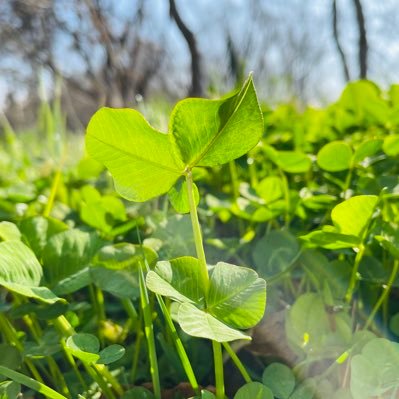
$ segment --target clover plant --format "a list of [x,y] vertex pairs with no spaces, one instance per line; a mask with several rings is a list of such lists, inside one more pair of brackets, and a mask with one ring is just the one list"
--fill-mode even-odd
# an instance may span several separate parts
[[[250,340],[250,336],[243,331],[255,326],[262,318],[266,304],[266,283],[254,270],[220,261],[214,267],[207,264],[197,210],[199,195],[193,177],[193,169],[200,167],[211,167],[227,163],[245,154],[259,142],[263,133],[263,119],[251,75],[239,92],[219,100],[191,98],[178,102],[171,115],[168,132],[164,133],[152,128],[140,113],[132,109],[120,109],[102,108],[94,114],[87,128],[86,147],[90,156],[105,165],[112,175],[117,192],[127,200],[143,202],[167,193],[176,211],[190,213],[197,257],[184,256],[166,261],[160,261],[146,275],[146,287],[159,296],[168,297],[179,304],[176,318],[183,331],[192,336],[206,338],[212,340],[214,355],[217,398],[224,399],[224,381],[223,377],[222,344],[239,339]],[[141,285],[141,296],[146,295],[146,290]]]

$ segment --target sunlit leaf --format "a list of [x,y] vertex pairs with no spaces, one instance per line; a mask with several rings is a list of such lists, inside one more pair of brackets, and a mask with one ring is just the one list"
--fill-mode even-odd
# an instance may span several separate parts
[[241,329],[246,329],[254,326],[262,319],[266,305],[266,284],[265,280],[261,279],[255,271],[251,269],[222,262],[218,262],[211,272],[210,279],[210,285],[207,300],[207,307],[210,313],[218,319],[231,326]]
[[317,162],[320,167],[325,170],[331,172],[336,172],[345,170],[349,169],[351,165],[352,155],[352,150],[350,146],[346,143],[342,141],[335,141],[327,144],[318,152],[317,157]]
[[335,206],[331,213],[331,217],[334,224],[337,228],[339,233],[353,236],[362,237],[362,236],[372,217],[379,197],[371,195],[362,195],[353,197]]
[[168,261],[164,261],[158,262],[154,270],[147,273],[146,282],[148,289],[161,295],[169,297],[177,301],[194,303],[198,306],[203,306],[205,295],[203,291],[204,284],[201,279],[201,274],[199,261],[195,258],[191,257],[181,257]]
[[230,327],[220,321],[210,314],[201,310],[189,303],[184,303],[179,306],[177,318],[182,329],[188,334],[192,336],[210,339],[219,342],[227,342],[241,339],[246,340],[251,340],[251,337],[245,334],[240,331]]

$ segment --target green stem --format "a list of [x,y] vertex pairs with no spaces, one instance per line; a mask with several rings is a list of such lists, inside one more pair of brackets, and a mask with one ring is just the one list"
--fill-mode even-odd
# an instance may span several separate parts
[[61,165],[57,171],[56,171],[51,188],[50,194],[44,211],[43,216],[47,217],[50,215],[55,199],[61,179]]
[[359,266],[364,254],[365,250],[365,245],[361,244],[358,249],[358,251],[356,255],[354,265],[352,271],[351,277],[349,283],[348,289],[346,294],[345,297],[346,302],[349,303],[352,301],[353,293],[356,286],[356,284],[358,280],[358,270]]
[[352,176],[353,172],[353,168],[350,168],[348,174],[347,174],[343,189],[344,197],[344,199],[346,199],[346,195],[351,183]]
[[[197,395],[200,395],[200,389],[193,370],[187,354],[180,338],[175,327],[169,312],[168,308],[165,303],[161,295],[155,294],[156,298],[163,314],[170,331],[176,347],[179,356],[188,379],[193,389]],[[142,247],[142,251],[144,260],[144,263],[147,273],[150,269],[143,248]],[[133,364],[135,365],[134,370],[137,368],[138,355],[136,360],[136,355],[135,357],[136,362]],[[141,246],[141,237],[138,231],[139,241]],[[133,374],[135,377],[135,372]],[[139,341],[139,335],[138,338]],[[136,349],[137,352],[137,346]]]
[[[99,365],[95,365],[91,366],[97,370],[95,374],[90,372],[90,367],[85,365],[86,370],[92,377],[92,378],[96,375],[101,375],[103,382],[101,383],[106,384],[107,379],[112,387],[118,394],[123,393],[123,389],[119,383],[113,378],[110,380],[108,380],[109,374],[107,369]],[[53,321],[55,326],[61,333],[66,338],[77,333],[75,331],[66,318],[63,315],[58,317]]]
[[121,300],[122,302],[122,304],[126,312],[134,325],[137,321],[138,319],[138,315],[133,303],[132,304],[132,300],[128,298],[125,298]]
[[229,162],[229,166],[231,181],[232,182],[233,196],[234,200],[238,200],[237,199],[239,196],[239,185],[237,169],[236,165],[234,160],[233,160]]
[[70,353],[66,350],[65,341],[64,339],[61,339],[61,343],[64,353],[65,356],[68,362],[71,366],[80,383],[81,384],[84,391],[86,391],[89,389],[82,375],[79,370],[73,357]]
[[137,322],[136,337],[134,348],[135,348],[133,357],[131,375],[133,385],[135,383],[138,366],[139,359],[140,355],[142,338],[143,337],[142,326],[142,322],[140,317],[138,324]]
[[110,383],[119,397],[123,396],[124,392],[121,386],[105,365],[99,364],[95,364],[94,367],[102,378],[105,376],[106,380]]
[[46,385],[33,379],[28,377],[25,375],[10,369],[6,367],[0,366],[0,375],[3,375],[12,380],[28,387],[36,391],[41,393],[45,396],[52,399],[67,399],[66,397],[58,393]]
[[104,306],[104,299],[101,291],[94,286],[93,284],[90,284],[89,287],[90,298],[96,314],[99,324],[106,319],[105,311]]
[[139,269],[140,300],[144,319],[145,333],[147,341],[148,352],[150,363],[150,371],[152,379],[154,394],[157,399],[161,399],[161,390],[159,376],[158,364],[155,345],[155,342],[150,304],[148,293],[145,283],[144,275],[141,265]]
[[[51,374],[51,379],[54,383],[54,387],[62,391],[65,396],[71,397],[71,395],[65,381],[64,376],[59,368],[57,364],[51,356],[47,356],[46,358]],[[40,338],[42,337],[43,333],[40,325],[33,315],[24,315],[22,318],[32,335],[34,339],[37,343],[40,343]],[[13,295],[15,303],[20,304],[26,302],[26,300],[17,295]]]
[[391,289],[399,270],[399,261],[395,259],[393,268],[388,281],[386,285],[384,286],[383,287],[383,291],[381,295],[374,306],[365,324],[365,329],[369,328],[376,314],[381,306],[384,302],[388,295]]
[[117,399],[108,385],[106,379],[105,381],[103,377],[101,374],[99,369],[93,364],[90,365],[85,367],[87,371],[95,382],[96,382],[101,389],[103,394],[108,398],[111,399]]
[[249,167],[249,173],[250,177],[251,187],[255,187],[258,183],[258,179],[256,167],[255,163],[255,159],[249,156],[247,159],[248,169]]
[[222,344],[225,349],[236,366],[242,375],[246,383],[248,383],[252,382],[252,380],[245,368],[245,367],[235,352],[227,342],[222,343]]
[[53,357],[49,356],[46,357],[53,379],[58,381],[58,384],[61,389],[62,394],[70,398],[72,397],[68,387],[65,380],[64,376],[58,366]]
[[166,306],[162,296],[157,294],[156,297],[171,333],[179,356],[188,379],[193,389],[197,395],[200,395],[200,389],[193,370],[189,359],[182,342],[178,334],[171,317],[169,311]]
[[[12,325],[4,314],[0,313],[0,329],[4,335],[6,339],[10,344],[14,345],[19,352],[23,353],[24,350],[23,346],[19,340],[18,336],[16,331]],[[26,365],[29,369],[32,375],[38,382],[43,383],[43,380],[39,372],[36,367],[33,363],[31,359],[25,357],[24,361]]]
[[212,341],[213,352],[214,356],[215,379],[216,391],[216,399],[224,399],[225,396],[224,381],[223,360],[222,355],[222,348],[220,343],[216,341]]
[[186,177],[188,196],[190,209],[190,213],[195,245],[198,259],[200,263],[201,271],[201,276],[204,286],[204,291],[207,295],[209,284],[209,278],[207,266],[202,237],[201,230],[198,217],[197,208],[195,203],[193,187],[193,180],[191,170],[187,172]]
[[291,202],[289,188],[288,181],[286,176],[284,172],[279,167],[279,172],[282,180],[283,182],[283,186],[285,205],[286,209],[285,216],[285,227],[289,228],[290,220],[290,214]]

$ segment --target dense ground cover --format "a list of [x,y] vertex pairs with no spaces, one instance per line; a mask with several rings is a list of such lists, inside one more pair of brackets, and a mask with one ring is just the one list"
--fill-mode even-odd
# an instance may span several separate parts
[[[241,93],[218,102],[181,102],[179,114],[175,109],[169,129],[177,132],[175,140],[180,158],[184,178],[168,174],[160,174],[147,165],[114,164],[119,146],[133,147],[115,134],[113,152],[87,142],[91,157],[83,156],[83,137],[65,133],[59,104],[42,104],[37,131],[15,134],[6,123],[0,154],[0,330],[1,334],[0,397],[39,397],[38,391],[51,398],[82,397],[130,398],[212,396],[215,385],[221,398],[223,386],[229,398],[397,398],[399,390],[399,279],[398,192],[399,182],[399,86],[382,93],[372,82],[361,81],[349,84],[338,101],[325,109],[307,109],[301,113],[289,104],[272,109],[262,106],[264,124],[260,127],[255,95],[249,80]],[[95,138],[103,128],[104,137],[110,137],[114,125],[119,132],[127,122],[109,111],[94,118],[88,133]],[[165,137],[154,137],[155,142],[141,142],[138,154],[158,157]],[[206,142],[185,142],[188,129],[201,125],[210,126]],[[168,116],[143,110],[152,125],[163,124]],[[117,190],[131,202],[116,194],[110,173],[92,157],[106,164],[117,181]],[[140,133],[149,129],[136,113],[129,125],[138,124]],[[199,223],[195,220],[197,205],[203,236],[203,248],[199,241]],[[262,319],[265,297],[263,279],[267,281],[267,307]],[[205,116],[209,112],[220,117],[220,124]],[[224,140],[220,140],[220,126],[226,126]],[[140,190],[128,190],[131,183]]]

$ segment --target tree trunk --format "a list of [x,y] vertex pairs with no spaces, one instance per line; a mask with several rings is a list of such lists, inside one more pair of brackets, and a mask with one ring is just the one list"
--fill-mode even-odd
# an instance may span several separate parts
[[348,66],[345,54],[341,45],[339,37],[338,23],[337,8],[336,0],[333,0],[332,5],[332,14],[333,32],[333,36],[336,47],[341,60],[344,75],[346,82],[350,82],[350,75]]
[[360,79],[367,79],[367,70],[368,46],[364,14],[362,5],[360,0],[353,0],[356,12],[356,17],[358,26],[359,34],[359,43],[358,56],[360,73],[359,76]]
[[170,12],[171,19],[173,18],[186,41],[191,55],[191,86],[189,92],[189,96],[195,96],[202,97],[204,93],[203,92],[202,77],[201,58],[197,46],[196,40],[194,34],[190,31],[181,18],[176,6],[175,0],[169,0]]

